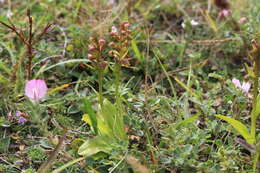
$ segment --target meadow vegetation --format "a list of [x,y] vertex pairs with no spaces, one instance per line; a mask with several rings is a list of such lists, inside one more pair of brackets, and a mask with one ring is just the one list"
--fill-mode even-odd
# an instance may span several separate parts
[[260,172],[260,141],[258,116],[260,112],[259,75],[260,71],[260,0],[98,0],[33,0],[29,1],[9,0],[0,0],[0,172],[7,173],[113,173],[153,173],[239,173]]

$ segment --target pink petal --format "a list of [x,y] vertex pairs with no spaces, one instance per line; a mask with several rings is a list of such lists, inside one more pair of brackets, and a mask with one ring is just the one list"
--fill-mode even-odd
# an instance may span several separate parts
[[219,16],[222,18],[226,18],[230,16],[232,12],[230,9],[224,9],[219,12]]
[[36,101],[37,102],[44,98],[47,93],[47,91],[48,89],[44,80],[31,80],[27,82],[25,88],[25,95],[31,99],[32,101]]
[[241,84],[239,80],[235,78],[234,79],[233,77],[232,82],[236,87],[241,88]]
[[241,89],[246,93],[248,93],[251,86],[252,85],[248,82],[243,82]]

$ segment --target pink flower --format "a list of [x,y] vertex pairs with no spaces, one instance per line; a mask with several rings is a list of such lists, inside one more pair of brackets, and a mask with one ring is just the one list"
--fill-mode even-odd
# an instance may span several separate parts
[[239,23],[246,23],[247,22],[247,18],[245,17],[243,17],[239,19]]
[[46,96],[47,92],[48,89],[44,80],[29,80],[31,81],[27,81],[25,88],[25,95],[30,99],[35,102],[39,102],[40,101]]
[[232,12],[230,9],[222,9],[219,13],[220,18],[226,18],[230,16]]
[[235,78],[233,78],[232,81],[233,84],[237,87],[241,89],[244,93],[248,93],[251,86],[252,85],[248,82],[243,82],[241,86],[241,84],[239,80]]

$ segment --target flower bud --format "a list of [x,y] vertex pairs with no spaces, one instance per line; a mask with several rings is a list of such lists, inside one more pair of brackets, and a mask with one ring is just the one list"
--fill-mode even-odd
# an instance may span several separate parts
[[88,50],[91,51],[92,51],[96,50],[96,46],[91,44],[88,46]]
[[88,54],[87,56],[89,60],[94,60],[95,58],[92,54]]
[[95,41],[95,38],[94,37],[90,37],[89,39],[91,42]]
[[99,43],[100,48],[102,49],[106,42],[104,39],[99,39],[98,43]]
[[112,26],[111,30],[111,34],[117,34],[118,33],[118,29],[114,26]]
[[107,45],[112,48],[116,48],[116,44],[113,42],[111,42]]
[[124,22],[123,25],[124,28],[127,28],[131,25],[127,22]]
[[101,61],[99,64],[99,66],[101,69],[105,69],[107,65],[107,64],[105,61]]
[[119,53],[115,50],[111,50],[110,52],[109,50],[109,54],[108,52],[109,56],[113,57],[117,57],[115,58],[119,57]]

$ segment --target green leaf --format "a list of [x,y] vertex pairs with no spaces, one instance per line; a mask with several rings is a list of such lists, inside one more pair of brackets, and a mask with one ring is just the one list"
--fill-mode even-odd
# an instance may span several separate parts
[[131,43],[132,48],[135,54],[135,55],[140,62],[144,59],[143,58],[139,50],[135,40],[132,40]]
[[[97,117],[92,107],[90,102],[89,102],[87,98],[84,98],[83,101],[84,107],[84,111],[88,114],[83,115],[83,117],[84,119],[84,116],[88,116],[90,120],[91,123],[88,124],[91,125],[96,135],[97,133],[98,135],[97,121]],[[86,117],[85,118],[86,120]]]
[[257,117],[260,113],[260,94],[258,94],[256,101],[255,115],[254,113],[255,117],[256,115],[255,120]]
[[0,76],[0,83],[3,84],[7,84],[8,82],[8,81],[1,73]]
[[100,113],[101,113],[101,115],[104,120],[104,121],[112,131],[114,136],[120,138],[120,140],[125,140],[127,139],[124,128],[123,117],[121,117],[116,108],[115,105],[111,104],[108,100],[104,100],[104,104]]
[[245,63],[246,70],[249,76],[253,78],[255,78],[255,74],[251,67],[250,67]]
[[180,122],[175,125],[175,128],[177,128],[181,126],[184,126],[191,123],[198,118],[201,113],[199,112],[189,118]]
[[10,139],[11,138],[8,137],[0,139],[0,151],[1,153],[5,153],[9,151],[8,150],[10,143]]
[[10,76],[12,74],[10,68],[4,64],[4,61],[3,63],[1,59],[0,62],[0,71],[3,71],[9,74]]
[[85,157],[91,156],[99,152],[103,152],[108,153],[112,150],[112,145],[113,141],[114,140],[107,136],[98,136],[93,138],[89,140],[88,140],[79,147],[78,154],[80,155],[87,156]]
[[57,66],[59,66],[67,64],[76,63],[88,63],[91,61],[87,59],[70,59],[72,60],[63,61],[55,64],[48,67],[44,66],[44,68],[41,68],[37,73],[35,76],[37,77],[38,76],[42,73],[51,69]]
[[238,121],[229,117],[221,115],[214,115],[217,117],[225,121],[234,127],[239,133],[239,134],[243,136],[244,138],[249,144],[253,144],[255,141],[255,137],[251,136],[251,135],[248,131],[247,127],[245,125]]
[[104,121],[104,120],[99,117],[101,116],[98,116],[97,119],[97,127],[100,135],[106,136],[110,136],[114,138],[113,133],[111,128],[109,128],[107,123],[105,122]]

